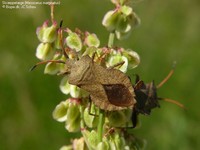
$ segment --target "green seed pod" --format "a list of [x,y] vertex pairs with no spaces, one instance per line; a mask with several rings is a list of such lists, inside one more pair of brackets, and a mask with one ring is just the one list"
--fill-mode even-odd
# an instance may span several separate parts
[[49,63],[45,66],[44,73],[47,74],[54,75],[58,73],[59,71],[60,70],[58,65],[60,64],[53,63]]
[[115,143],[116,149],[119,150],[124,149],[125,145],[125,140],[122,135],[121,137],[119,134],[120,133],[114,133],[113,138],[113,139]]
[[108,11],[105,15],[102,22],[103,26],[105,26],[108,31],[112,32],[116,30],[116,27],[118,23],[119,15],[120,17],[120,12],[115,10],[110,10],[112,11]]
[[108,114],[108,118],[109,124],[111,127],[124,127],[126,125],[127,121],[126,117],[123,111],[112,111],[114,112],[111,112]]
[[126,139],[125,139],[128,146],[129,144],[130,149],[139,150],[144,150],[146,146],[147,143],[146,140],[138,138],[132,135],[131,135]]
[[68,31],[68,35],[69,34],[66,39],[66,42],[67,46],[68,46],[72,49],[76,50],[76,52],[79,52],[82,48],[82,42],[79,36],[77,36],[79,35],[71,31]]
[[110,138],[109,143],[110,150],[118,150],[116,147],[115,142],[111,139]]
[[137,53],[134,51],[130,49],[126,49],[128,50],[125,50],[122,52],[125,57],[128,58],[129,65],[127,65],[131,68],[134,68],[138,66],[140,62],[140,58],[138,54],[139,53]]
[[125,39],[129,36],[131,32],[123,32],[115,31],[116,38],[119,40],[121,40]]
[[69,146],[63,146],[58,150],[74,150],[72,145],[67,145]]
[[126,5],[122,5],[124,6],[120,7],[120,11],[126,16],[127,16],[131,15],[133,11],[132,8]]
[[65,128],[70,132],[76,132],[80,130],[80,120],[81,122],[80,115],[79,106],[78,102],[79,103],[77,99],[74,99],[72,98],[67,100],[69,100],[69,106],[67,112]]
[[83,136],[85,141],[87,145],[90,150],[96,150],[96,148],[98,144],[98,135],[96,131],[94,130],[91,131],[91,132],[87,130],[83,130],[85,131],[82,131]]
[[45,28],[43,35],[42,42],[47,43],[53,43],[55,40],[57,36],[57,24],[55,21],[52,25],[52,26]]
[[140,26],[141,21],[137,14],[134,12],[132,12],[129,16],[129,23],[131,24],[132,28],[134,28],[138,26],[139,24]]
[[70,95],[74,98],[79,98],[83,95],[81,95],[81,90],[78,86],[74,85],[70,85]]
[[55,45],[54,43],[56,49],[62,49],[62,46],[61,39],[62,41],[61,37],[61,33],[62,35],[61,29],[58,29],[57,34],[57,36],[55,42],[54,41]]
[[43,37],[45,29],[48,27],[48,21],[45,21],[42,26],[37,28],[36,33],[37,36],[40,42],[43,42]]
[[[57,63],[49,62],[51,63],[47,63],[46,67],[45,65],[44,73],[47,74],[54,75],[58,73],[59,72],[61,72],[65,70],[65,64]],[[60,59],[60,54],[55,54],[52,60],[61,60],[65,61],[67,59],[63,59],[63,55]]]
[[86,48],[86,49],[82,55],[83,56],[89,55],[91,58],[95,52],[95,57],[96,55],[95,59],[96,57],[100,57],[102,53],[102,50],[99,48],[93,47],[90,47]]
[[52,44],[48,43],[40,43],[37,48],[36,51],[36,57],[41,60],[48,60],[52,59],[55,53],[55,51],[52,46]]
[[95,35],[97,34],[91,34],[89,33],[86,35],[85,42],[88,47],[97,47],[95,48],[99,47],[100,43],[100,42],[97,36]]
[[88,92],[87,92],[82,89],[81,89],[78,87],[74,85],[69,84],[68,81],[68,76],[66,76],[61,80],[60,84],[59,88],[60,87],[61,92],[67,95],[70,94],[71,96],[71,97],[75,98],[79,98],[88,96]]
[[80,121],[81,121],[79,116],[79,118],[77,117],[76,119],[72,121],[68,120],[66,121],[65,126],[66,130],[68,130],[68,132],[76,132],[80,131]]
[[118,69],[123,72],[126,72],[127,71],[128,63],[128,59],[124,56],[123,56],[120,54],[114,54],[116,55],[111,55],[108,61],[107,67],[108,65],[108,67],[111,66],[115,65],[119,63],[124,62],[124,64],[123,65],[118,67],[119,68],[115,67]]
[[61,80],[60,84],[59,88],[60,87],[61,92],[67,95],[70,93],[70,86],[71,86],[68,82],[68,76],[66,76]]
[[[90,114],[89,113],[89,108],[85,108],[84,112],[84,116],[82,117],[84,117],[84,121],[86,125],[90,128],[95,128],[97,126],[98,122],[98,117],[94,116]],[[95,110],[95,109],[93,106],[91,109],[91,113],[96,115]]]
[[122,15],[119,16],[118,23],[116,29],[116,31],[123,33],[126,33],[130,31],[131,29],[132,28],[130,23],[129,22],[128,16],[126,16],[122,14]]
[[76,139],[73,140],[73,150],[88,150],[85,144],[85,142],[83,136],[82,138]]
[[97,146],[96,150],[111,150],[109,146],[108,142],[104,141],[102,142],[100,142]]
[[62,122],[66,121],[67,117],[67,111],[69,107],[69,100],[65,100],[67,101],[63,101],[59,103],[56,107],[53,112],[53,118],[58,121],[61,122]]

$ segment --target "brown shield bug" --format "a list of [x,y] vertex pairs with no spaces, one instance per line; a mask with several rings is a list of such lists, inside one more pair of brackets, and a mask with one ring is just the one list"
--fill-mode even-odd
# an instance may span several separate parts
[[61,21],[59,30],[60,32],[60,41],[62,52],[66,59],[66,62],[61,60],[49,60],[38,63],[30,69],[33,70],[37,66],[41,64],[45,64],[50,62],[55,63],[61,63],[66,65],[66,71],[60,74],[68,74],[69,78],[68,77],[68,82],[73,85],[75,85],[83,89],[89,93],[90,97],[94,104],[102,109],[110,111],[116,110],[120,110],[134,107],[135,103],[136,103],[134,89],[128,76],[127,76],[122,72],[114,68],[124,63],[120,63],[115,65],[109,68],[104,67],[94,61],[95,52],[92,58],[87,55],[83,56],[78,60],[73,60],[69,58],[67,53],[74,51],[68,47],[64,47],[63,39],[62,34],[62,21]]
[[138,75],[136,75],[136,79],[134,87],[133,85],[135,94],[136,95],[135,98],[137,102],[135,105],[135,108],[134,106],[131,120],[132,118],[133,127],[135,127],[137,123],[137,117],[139,114],[150,115],[152,109],[158,107],[160,107],[159,102],[159,100],[162,100],[173,103],[177,105],[182,108],[184,108],[184,105],[174,100],[166,98],[162,98],[157,96],[157,89],[161,87],[171,76],[173,74],[174,70],[172,69],[169,73],[166,78],[165,77],[161,83],[156,86],[154,82],[154,81],[145,84],[142,80],[141,81]]
[[65,73],[63,74],[68,74],[69,78],[68,82],[73,85],[75,85],[83,89],[89,93],[91,99],[94,103],[94,104],[102,109],[110,111],[126,109],[126,108],[130,108],[134,107],[135,103],[136,103],[134,89],[128,76],[127,76],[122,72],[116,69],[113,68],[118,65],[108,68],[106,68],[94,62],[93,58],[92,58],[87,55],[86,56],[82,56],[79,60],[74,60],[67,59],[67,61],[66,62],[57,60],[53,60],[41,62],[35,65],[32,69],[34,69],[37,65],[46,63],[51,62],[58,63],[62,63],[66,65],[67,69]]
[[87,55],[82,57],[82,58],[71,65],[71,68],[69,76],[69,83],[75,85],[76,85],[81,88],[88,92],[89,92],[91,99],[94,103],[96,105],[102,109],[110,111],[115,110],[119,110],[124,109],[128,107],[132,107],[136,102],[135,97],[134,90],[132,86],[129,78],[122,72],[118,70],[111,67],[112,68],[105,68],[98,64],[93,61],[94,60]]

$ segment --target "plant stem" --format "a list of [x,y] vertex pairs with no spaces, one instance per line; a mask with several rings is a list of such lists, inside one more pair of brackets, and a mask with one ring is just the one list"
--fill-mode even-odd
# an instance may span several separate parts
[[80,108],[80,115],[81,119],[80,126],[82,130],[85,128],[84,120],[83,119],[83,115],[84,111],[83,110],[83,106],[80,106],[79,110]]
[[111,48],[113,46],[114,42],[115,35],[112,31],[109,35],[108,43],[108,47]]
[[97,128],[98,138],[98,142],[101,142],[102,141],[103,133],[103,127],[105,119],[104,115],[104,111],[102,110],[100,110],[99,115],[99,120]]

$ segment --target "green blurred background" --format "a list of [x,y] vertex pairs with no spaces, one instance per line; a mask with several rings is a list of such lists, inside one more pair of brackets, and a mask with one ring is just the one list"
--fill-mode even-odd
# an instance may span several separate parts
[[[179,101],[187,107],[187,111],[185,111],[175,105],[161,101],[161,108],[154,109],[150,116],[140,116],[142,126],[135,130],[135,135],[147,140],[147,150],[155,150],[159,149],[164,150],[193,150],[200,149],[200,102],[199,98],[200,86],[199,82],[200,70],[200,0],[146,0],[139,2],[138,0],[133,3],[134,9],[141,19],[141,25],[133,31],[129,39],[122,41],[115,41],[116,45],[132,49],[138,52],[141,58],[141,63],[138,68],[129,73],[134,80],[133,73],[138,73],[144,81],[149,82],[154,79],[157,84],[167,75],[171,68],[173,61],[177,61],[177,65],[174,74],[170,79],[158,92],[160,96],[174,99]],[[52,117],[52,112],[58,103],[67,97],[60,92],[58,87],[61,77],[56,76],[43,75],[43,65],[32,72],[29,72],[29,68],[38,61],[35,56],[35,49],[39,43],[35,33],[36,27],[42,25],[43,21],[49,18],[50,11],[48,6],[43,5],[33,9],[24,9],[14,10],[0,8],[0,95],[0,150],[42,150],[46,149],[51,150],[59,149],[63,145],[69,143],[70,139],[76,136],[73,134],[68,134],[64,127],[63,123],[56,122]],[[101,24],[102,17],[108,10],[113,9],[113,5],[107,0],[67,0],[55,7],[55,17],[58,21],[64,19],[64,26],[68,26],[71,30],[77,27],[84,31],[85,30],[96,33],[101,41],[101,46],[105,46],[108,39],[108,33]]]

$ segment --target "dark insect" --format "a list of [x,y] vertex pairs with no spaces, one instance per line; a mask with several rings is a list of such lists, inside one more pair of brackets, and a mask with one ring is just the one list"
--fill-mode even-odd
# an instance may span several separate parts
[[184,108],[184,105],[174,100],[166,98],[162,98],[157,96],[157,89],[159,88],[170,78],[174,71],[174,69],[172,69],[169,73],[166,78],[165,77],[161,83],[156,86],[154,82],[154,81],[145,84],[139,77],[140,76],[136,75],[136,79],[134,87],[135,97],[135,98],[137,102],[133,108],[132,116],[131,120],[134,128],[137,124],[137,118],[139,114],[148,115],[150,115],[152,109],[157,108],[155,107],[160,107],[159,102],[159,100],[163,100],[168,102],[173,103],[177,105],[182,108]]

